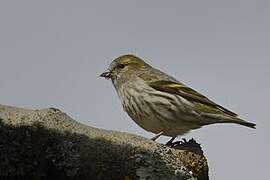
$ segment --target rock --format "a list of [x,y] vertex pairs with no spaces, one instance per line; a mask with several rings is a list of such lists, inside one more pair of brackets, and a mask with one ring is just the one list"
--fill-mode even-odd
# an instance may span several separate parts
[[36,180],[48,179],[109,180],[133,180],[137,179],[144,180],[196,180],[208,180],[208,168],[206,158],[202,155],[186,149],[174,149],[139,136],[134,135],[127,133],[100,129],[84,125],[75,121],[66,114],[57,109],[53,108],[38,110],[32,110],[0,105],[0,179],[38,179]]

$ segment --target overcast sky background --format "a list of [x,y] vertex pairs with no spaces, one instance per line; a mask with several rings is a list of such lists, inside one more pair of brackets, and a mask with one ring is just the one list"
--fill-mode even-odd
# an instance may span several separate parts
[[[210,179],[215,180],[242,179],[249,180],[268,178],[270,169],[269,117],[270,87],[269,81],[270,73],[270,0],[230,0],[218,1],[214,0],[164,1],[153,0],[143,1],[78,1],[60,1],[54,0],[40,1],[36,0],[30,1],[14,1],[2,0],[0,6],[0,103],[4,104],[36,109],[54,106],[61,109],[74,118],[88,125],[106,129],[124,131],[147,137],[154,136],[136,125],[123,111],[115,91],[110,82],[97,77],[109,64],[113,58],[128,53],[133,53],[141,57],[154,66],[174,76],[210,98],[216,102],[240,114],[242,118],[257,123],[257,131],[236,125],[213,125],[196,130],[183,137],[189,138],[193,137],[202,145],[208,159],[210,168]],[[162,138],[159,142],[163,142],[169,138]]]

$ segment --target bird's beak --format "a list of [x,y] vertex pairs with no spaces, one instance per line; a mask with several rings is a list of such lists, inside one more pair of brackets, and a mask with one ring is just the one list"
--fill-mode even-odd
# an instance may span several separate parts
[[101,74],[100,77],[105,77],[103,78],[110,79],[111,77],[111,71],[109,70],[107,70]]

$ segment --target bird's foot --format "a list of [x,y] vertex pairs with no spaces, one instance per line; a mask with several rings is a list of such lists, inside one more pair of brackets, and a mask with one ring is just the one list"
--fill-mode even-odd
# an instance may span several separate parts
[[200,155],[203,155],[203,152],[200,144],[197,143],[193,138],[187,141],[184,137],[182,140],[173,142],[173,141],[175,138],[173,140],[173,138],[169,140],[166,144],[168,147],[177,149],[190,151]]
[[182,145],[188,142],[184,137],[182,140],[181,140],[173,142],[175,138],[175,137],[171,138],[166,144],[168,146],[172,148],[174,148],[178,146]]

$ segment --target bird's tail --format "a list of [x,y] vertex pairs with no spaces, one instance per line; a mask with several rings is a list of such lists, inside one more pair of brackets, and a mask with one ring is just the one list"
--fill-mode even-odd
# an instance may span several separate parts
[[238,124],[251,128],[256,129],[256,124],[254,123],[248,122],[244,120],[237,117],[227,116],[219,114],[214,114],[206,113],[202,116],[207,117],[206,120],[206,124],[221,123],[233,123]]
[[256,129],[256,124],[254,123],[248,122],[239,118],[233,118],[233,121],[230,122],[238,124],[251,128]]

